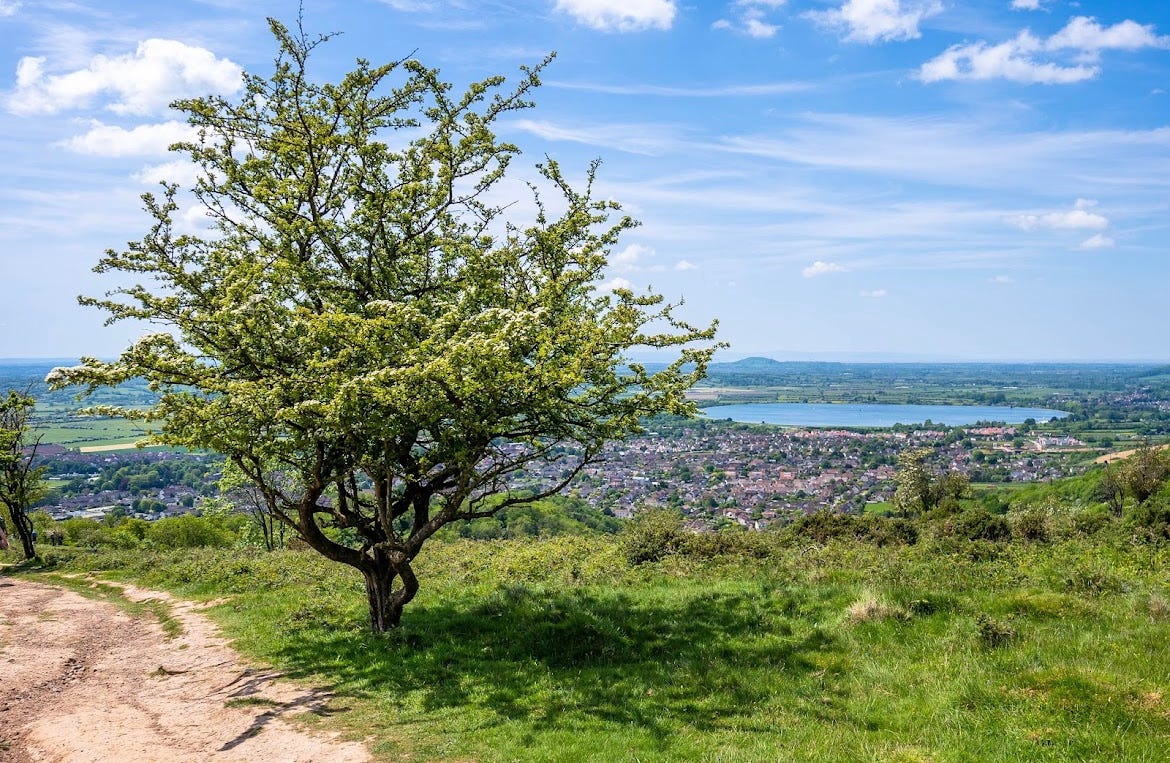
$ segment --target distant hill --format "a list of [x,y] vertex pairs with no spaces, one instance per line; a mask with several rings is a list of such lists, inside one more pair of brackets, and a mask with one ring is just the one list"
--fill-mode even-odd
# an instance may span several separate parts
[[708,369],[710,376],[727,375],[748,375],[771,376],[791,374],[826,373],[845,369],[847,364],[838,362],[824,361],[778,361],[770,358],[756,356],[729,362],[711,363]]

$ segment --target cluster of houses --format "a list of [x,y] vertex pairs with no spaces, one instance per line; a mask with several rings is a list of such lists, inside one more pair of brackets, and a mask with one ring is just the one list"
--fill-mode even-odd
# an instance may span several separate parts
[[53,491],[51,503],[40,508],[58,520],[74,518],[99,519],[111,513],[150,520],[192,512],[206,490],[183,484],[169,484],[145,489],[102,487],[102,471],[131,464],[148,465],[157,462],[207,458],[199,454],[187,454],[169,451],[112,451],[85,453],[46,443],[38,449],[38,460],[53,467],[47,476],[57,485],[68,484],[75,488]]
[[[755,530],[818,509],[861,511],[867,505],[892,499],[898,453],[909,447],[930,447],[934,465],[937,470],[972,473],[972,453],[978,449],[995,452],[997,475],[1011,481],[1030,481],[1065,476],[1073,471],[1068,460],[1052,453],[1038,453],[1032,440],[1019,445],[1015,427],[990,426],[946,431],[921,429],[907,432],[769,428],[721,425],[702,427],[677,427],[668,432],[653,432],[608,446],[604,460],[585,468],[572,487],[574,494],[624,517],[646,507],[664,506],[677,508],[703,526],[732,522]],[[1052,438],[1045,448],[1079,445],[1071,438]],[[557,476],[551,472],[529,475],[544,483]]]

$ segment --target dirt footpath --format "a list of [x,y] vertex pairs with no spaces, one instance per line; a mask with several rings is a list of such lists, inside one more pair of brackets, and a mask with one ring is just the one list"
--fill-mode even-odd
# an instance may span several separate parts
[[0,760],[18,763],[75,761],[89,763],[101,761],[136,762],[257,761],[345,763],[370,760],[364,746],[305,731],[281,717],[325,707],[327,693],[278,680],[277,674],[248,669],[193,604],[172,600],[162,594],[127,588],[130,599],[167,599],[183,632],[169,639],[153,616],[131,617],[114,605],[18,578],[0,578],[0,744]]

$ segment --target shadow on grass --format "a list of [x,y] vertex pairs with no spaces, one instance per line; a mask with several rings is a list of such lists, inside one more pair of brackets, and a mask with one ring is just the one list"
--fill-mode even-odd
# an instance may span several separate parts
[[792,597],[710,594],[660,600],[644,590],[635,598],[620,592],[535,591],[519,586],[503,589],[484,601],[410,610],[404,628],[380,637],[353,623],[343,630],[312,624],[285,638],[273,657],[292,668],[291,675],[328,675],[338,694],[379,695],[393,704],[429,712],[471,707],[485,711],[481,726],[520,720],[534,730],[594,722],[638,727],[660,740],[684,727],[705,731],[732,726],[741,731],[774,731],[758,712],[761,706],[796,700],[799,695],[826,701],[826,676],[845,662],[840,644],[822,629],[800,624],[798,633],[784,613],[793,611]]

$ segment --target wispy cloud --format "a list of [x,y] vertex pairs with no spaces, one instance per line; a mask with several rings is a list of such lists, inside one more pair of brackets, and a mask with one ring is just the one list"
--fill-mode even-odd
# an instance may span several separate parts
[[1114,239],[1103,234],[1096,234],[1081,243],[1080,248],[1089,250],[1096,249],[1111,248],[1117,244]]
[[808,11],[805,16],[820,25],[841,33],[846,41],[871,44],[881,42],[915,39],[921,36],[919,25],[925,19],[942,12],[943,6],[939,0],[848,0],[839,7],[825,11]]
[[581,23],[603,32],[633,32],[651,29],[668,30],[672,26],[677,10],[674,0],[556,0],[555,10],[567,13]]
[[694,98],[768,96],[810,91],[816,87],[813,83],[803,82],[782,82],[710,87],[685,87],[646,85],[619,85],[595,83],[555,81],[545,82],[546,87],[616,95],[677,97]]
[[1170,188],[1170,128],[1143,130],[1047,131],[1017,131],[1002,125],[943,117],[875,117],[844,114],[804,114],[770,134],[729,136],[713,144],[712,148],[802,166],[858,171],[959,187],[1037,189],[1055,193],[1060,189],[1086,192],[1099,186]]
[[22,3],[18,0],[0,0],[0,17],[6,17],[15,15],[20,10]]
[[861,297],[866,298],[879,299],[887,296],[887,289],[875,289],[873,290],[863,290],[859,293]]
[[402,12],[415,13],[433,11],[436,7],[436,2],[429,0],[379,0],[379,1],[395,10]]
[[670,133],[672,128],[664,125],[644,124],[609,124],[566,126],[543,120],[520,119],[511,124],[517,129],[550,141],[564,141],[611,148],[629,153],[654,156],[679,147],[681,141]]

